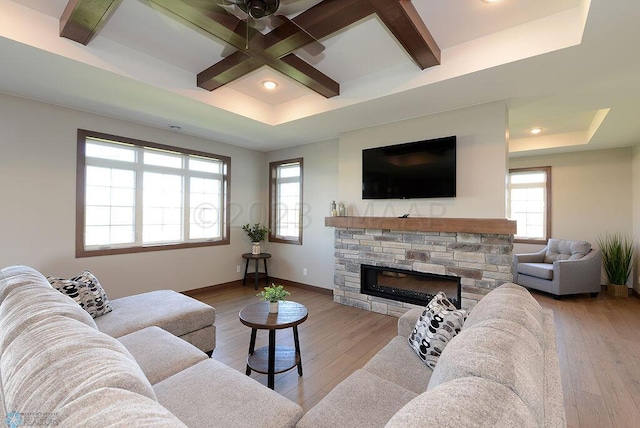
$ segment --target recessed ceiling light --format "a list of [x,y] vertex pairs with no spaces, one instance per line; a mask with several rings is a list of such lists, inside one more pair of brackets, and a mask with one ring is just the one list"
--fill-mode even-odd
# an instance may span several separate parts
[[536,135],[542,132],[542,129],[540,128],[534,128],[530,130],[530,133]]
[[262,82],[263,87],[267,89],[267,90],[271,90],[275,89],[278,85],[276,82],[269,80]]
[[482,0],[482,2],[487,3],[497,3],[501,0]]

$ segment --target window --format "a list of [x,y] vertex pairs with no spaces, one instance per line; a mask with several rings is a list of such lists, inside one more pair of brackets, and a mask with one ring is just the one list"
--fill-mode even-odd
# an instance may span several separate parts
[[303,158],[295,159],[270,163],[270,230],[269,241],[302,245],[302,195],[303,173]]
[[228,207],[230,158],[78,129],[76,257],[80,257],[225,244],[229,244],[229,212]]
[[513,242],[526,243],[546,243],[551,233],[551,167],[513,169],[509,170],[508,193],[508,208],[509,218],[517,221],[517,231]]

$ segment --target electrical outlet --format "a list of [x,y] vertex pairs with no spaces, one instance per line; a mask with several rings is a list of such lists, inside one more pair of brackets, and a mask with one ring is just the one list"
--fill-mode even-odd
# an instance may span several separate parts
[[236,269],[237,273],[240,273],[241,271],[241,266],[239,265],[238,264]]
[[303,275],[306,276],[307,274],[307,268],[303,268]]

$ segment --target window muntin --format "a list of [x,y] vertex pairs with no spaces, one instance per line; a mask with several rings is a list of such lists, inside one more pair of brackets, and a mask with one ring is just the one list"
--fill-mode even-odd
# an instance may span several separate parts
[[78,209],[76,251],[77,257],[209,245],[229,244],[229,221],[228,198],[230,158],[87,131],[78,130],[78,172],[77,199]]
[[269,240],[273,242],[281,242],[297,244],[302,244],[302,194],[303,172],[303,161],[301,158],[270,163],[271,182],[270,189],[270,233]]
[[508,192],[508,210],[509,218],[517,221],[517,231],[513,241],[523,243],[545,243],[550,236],[551,226],[550,214],[551,210],[551,167],[546,167],[534,168],[511,169],[509,173]]

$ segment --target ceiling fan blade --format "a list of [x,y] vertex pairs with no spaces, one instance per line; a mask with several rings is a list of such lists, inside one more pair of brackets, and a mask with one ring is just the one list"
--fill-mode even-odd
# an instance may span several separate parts
[[322,53],[325,49],[324,45],[303,28],[284,15],[279,14],[270,16],[271,25],[274,30],[269,34],[278,34],[278,27],[286,26],[293,28],[303,36],[308,38],[309,42],[300,47],[311,55],[316,56]]
[[323,0],[280,0],[280,6],[278,9],[277,13],[283,15],[291,15],[300,13],[314,6]]

